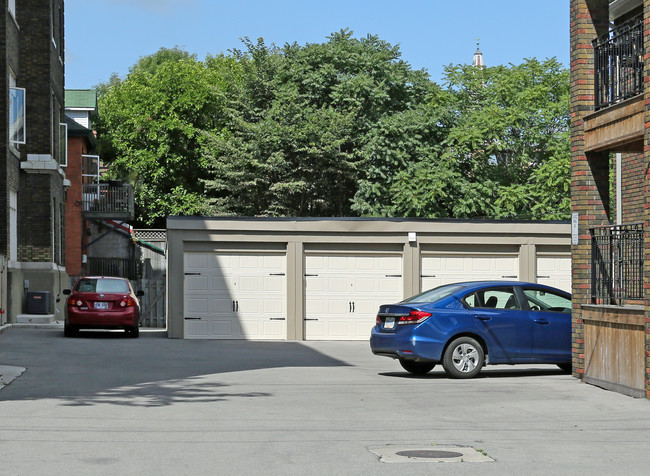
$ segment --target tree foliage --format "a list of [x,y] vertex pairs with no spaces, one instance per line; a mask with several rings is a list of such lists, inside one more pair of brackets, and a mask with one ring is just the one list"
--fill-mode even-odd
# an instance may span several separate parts
[[269,216],[372,216],[565,219],[569,214],[568,71],[554,59],[539,61],[531,58],[518,65],[477,68],[466,64],[446,67],[444,88],[432,82],[425,71],[415,70],[402,60],[399,48],[371,35],[357,39],[346,29],[331,35],[324,43],[276,46],[244,39],[244,48],[199,60],[180,49],[164,50],[140,60],[123,81],[113,77],[101,90],[99,105],[103,157],[111,162],[111,174],[135,182],[140,222],[159,225],[168,214],[195,214]]

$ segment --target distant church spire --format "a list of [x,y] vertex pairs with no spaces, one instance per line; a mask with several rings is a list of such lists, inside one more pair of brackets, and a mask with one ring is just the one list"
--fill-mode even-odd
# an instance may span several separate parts
[[479,48],[479,38],[476,38],[477,49],[476,50],[473,57],[473,63],[472,61],[473,66],[481,68],[484,67],[483,55]]

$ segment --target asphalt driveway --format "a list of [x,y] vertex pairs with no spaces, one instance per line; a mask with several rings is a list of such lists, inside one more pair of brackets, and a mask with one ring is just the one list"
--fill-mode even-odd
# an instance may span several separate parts
[[396,361],[371,355],[367,342],[266,342],[170,340],[160,331],[142,332],[140,339],[124,338],[121,332],[88,332],[76,339],[64,339],[62,330],[9,328],[0,338],[0,365],[27,369],[0,392],[0,440],[2,444],[2,475],[46,474],[50,475],[101,474],[141,475],[216,474],[350,474],[646,474],[650,463],[650,403],[583,384],[552,366],[489,366],[478,380],[449,380],[438,367],[426,377],[414,377],[404,372]]

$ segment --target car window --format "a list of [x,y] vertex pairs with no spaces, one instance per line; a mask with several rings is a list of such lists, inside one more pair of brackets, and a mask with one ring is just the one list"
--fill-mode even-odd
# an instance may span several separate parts
[[572,307],[571,300],[562,295],[548,290],[532,289],[524,289],[524,293],[528,301],[528,304],[531,310],[536,311],[544,311],[555,312],[570,313]]
[[84,278],[78,281],[75,290],[82,293],[87,292],[109,293],[113,292],[118,293],[125,293],[129,292],[128,284],[125,280],[115,279],[106,279]]
[[423,302],[432,303],[450,295],[451,294],[462,288],[462,286],[456,285],[445,285],[432,289],[431,289],[420,294],[408,298],[402,302],[406,303],[411,302]]
[[472,308],[476,308],[511,309],[520,309],[513,287],[504,287],[502,288],[493,288],[478,290],[466,296],[463,300],[468,307]]

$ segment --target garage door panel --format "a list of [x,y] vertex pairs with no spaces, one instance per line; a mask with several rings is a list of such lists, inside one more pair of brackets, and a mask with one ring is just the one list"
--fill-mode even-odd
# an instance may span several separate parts
[[283,299],[279,298],[277,299],[264,299],[263,304],[263,308],[262,312],[267,316],[277,316],[281,317],[284,312],[284,303]]
[[212,320],[211,336],[217,338],[225,338],[240,337],[239,324],[237,320],[230,318],[225,319],[216,319]]
[[559,255],[555,256],[538,256],[537,261],[537,283],[544,284],[558,288],[570,293],[571,291],[571,257],[568,255]]
[[185,338],[204,338],[208,333],[208,329],[211,323],[209,321],[197,320],[185,320]]
[[207,315],[208,311],[209,303],[209,299],[206,297],[201,297],[193,298],[186,295],[186,308],[187,312],[193,315],[198,314],[203,315]]
[[402,256],[388,255],[322,254],[324,255],[307,255],[305,259],[305,318],[305,338],[309,340],[367,340],[376,319],[376,314],[380,304],[386,301],[395,302],[402,300]]
[[202,339],[286,339],[286,296],[285,255],[264,253],[203,253],[187,252],[184,257],[185,267],[185,318],[184,337]]
[[351,301],[344,298],[333,298],[325,301],[326,313],[331,316],[345,316],[350,313],[351,307]]
[[239,292],[244,293],[258,293],[261,289],[260,281],[263,279],[259,276],[240,276],[238,282],[239,288]]
[[519,260],[517,255],[456,255],[442,255],[424,255],[421,259],[421,290],[424,291],[441,285],[464,281],[517,279],[519,274]]
[[228,296],[224,297],[213,297],[211,300],[210,313],[218,315],[232,314],[233,310],[233,300]]
[[210,279],[206,277],[202,276],[185,276],[185,286],[186,292],[196,292],[203,293],[209,289]]

